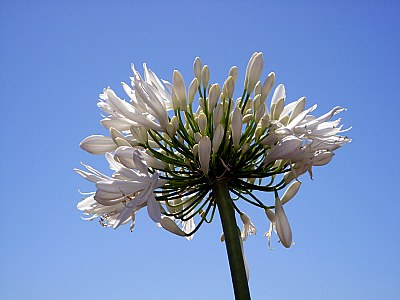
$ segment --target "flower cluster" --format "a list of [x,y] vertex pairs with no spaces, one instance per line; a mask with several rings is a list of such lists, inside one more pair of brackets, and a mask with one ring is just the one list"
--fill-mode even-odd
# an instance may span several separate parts
[[[351,140],[339,135],[343,131],[339,119],[330,120],[344,108],[338,107],[319,117],[313,115],[316,105],[306,109],[304,97],[286,104],[285,87],[281,84],[276,87],[267,106],[267,101],[275,82],[275,75],[272,71],[264,81],[260,81],[263,68],[263,54],[257,51],[251,58],[247,66],[242,96],[234,100],[234,92],[238,74],[238,67],[232,67],[224,84],[210,84],[210,69],[197,57],[194,62],[194,78],[187,88],[182,75],[174,70],[172,83],[159,79],[144,63],[144,77],[132,66],[133,74],[130,85],[123,83],[123,87],[128,97],[127,101],[120,99],[110,87],[100,95],[98,106],[106,115],[100,123],[109,130],[109,136],[93,135],[86,138],[81,142],[81,148],[93,154],[105,154],[113,174],[108,176],[84,164],[85,170],[76,169],[77,173],[96,185],[96,190],[78,204],[78,208],[88,215],[88,221],[99,217],[101,225],[116,228],[122,224],[130,223],[133,230],[136,212],[146,206],[149,217],[158,225],[173,233],[190,239],[203,223],[212,221],[216,208],[216,201],[212,186],[217,179],[226,178],[233,206],[243,222],[242,239],[257,232],[249,217],[239,207],[239,200],[252,204],[264,210],[271,224],[267,234],[269,244],[272,231],[275,229],[282,244],[288,248],[292,243],[291,229],[283,208],[284,204],[294,197],[301,185],[298,177],[307,172],[312,176],[312,167],[325,165],[330,162],[336,150]],[[257,191],[274,193],[273,202],[265,203],[259,197]]]

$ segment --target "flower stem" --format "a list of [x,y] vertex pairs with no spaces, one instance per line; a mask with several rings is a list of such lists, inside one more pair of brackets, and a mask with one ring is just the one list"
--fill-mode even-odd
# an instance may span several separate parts
[[236,300],[247,300],[251,299],[246,274],[241,247],[240,240],[239,230],[236,223],[235,214],[231,198],[229,192],[227,178],[222,178],[215,181],[213,185],[213,190],[220,216],[223,229],[230,268],[235,297]]

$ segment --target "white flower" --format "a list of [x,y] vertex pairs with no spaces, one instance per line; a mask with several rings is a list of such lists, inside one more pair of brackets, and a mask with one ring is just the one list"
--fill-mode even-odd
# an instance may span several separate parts
[[[257,232],[248,215],[241,212],[239,199],[264,209],[271,224],[267,234],[269,247],[272,232],[275,228],[282,245],[289,248],[292,243],[292,234],[283,206],[295,196],[300,187],[299,176],[307,172],[312,176],[313,167],[326,165],[332,160],[336,150],[352,140],[340,135],[347,130],[342,128],[341,119],[332,119],[345,108],[337,106],[321,116],[314,116],[317,105],[306,108],[306,97],[287,103],[286,87],[280,83],[272,93],[276,75],[272,71],[264,81],[260,78],[263,70],[263,56],[261,52],[255,52],[248,62],[245,76],[244,89],[240,98],[234,98],[235,85],[238,75],[238,67],[232,67],[221,89],[219,84],[210,82],[210,69],[197,57],[193,66],[194,76],[187,90],[182,74],[175,70],[172,77],[172,84],[159,78],[144,64],[144,77],[132,66],[133,75],[130,84],[121,83],[128,99],[119,98],[111,88],[106,88],[100,96],[98,104],[104,114],[101,124],[109,130],[109,136],[93,135],[81,141],[81,147],[92,154],[105,154],[113,174],[107,176],[88,166],[76,172],[96,185],[96,190],[77,205],[86,214],[91,215],[88,219],[100,218],[101,225],[115,227],[131,222],[131,230],[134,225],[136,212],[145,207],[151,219],[166,230],[190,240],[202,224],[211,222],[218,204],[216,197],[217,184],[221,179],[235,199],[227,198],[243,221],[242,240]],[[259,197],[257,192],[275,192],[275,206]],[[280,200],[277,192],[287,187]],[[272,92],[271,100],[267,106],[267,98]]]
[[299,151],[302,144],[302,140],[294,136],[288,136],[284,138],[280,141],[280,142],[272,147],[265,157],[264,164],[265,165],[273,161],[280,159],[287,159],[289,160]]
[[128,222],[140,208],[147,206],[148,213],[151,219],[155,222],[160,222],[161,218],[161,212],[160,205],[155,199],[154,190],[162,185],[164,182],[159,180],[159,173],[152,174],[148,173],[142,173],[138,170],[129,169],[114,160],[113,156],[108,153],[106,157],[110,164],[111,169],[115,170],[113,177],[109,177],[102,174],[89,166],[85,166],[91,173],[80,170],[76,170],[77,173],[89,180],[96,183],[97,191],[91,196],[82,201],[78,206],[79,209],[83,210],[88,214],[94,214],[95,217],[102,215],[105,222],[115,228]]
[[245,213],[241,213],[240,216],[241,219],[243,223],[243,227],[241,233],[241,238],[245,241],[249,235],[256,234],[256,229],[251,220]]

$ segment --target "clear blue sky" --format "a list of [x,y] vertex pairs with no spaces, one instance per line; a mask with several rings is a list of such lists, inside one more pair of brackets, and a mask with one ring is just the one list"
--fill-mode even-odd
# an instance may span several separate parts
[[275,250],[269,252],[264,234],[269,225],[263,212],[251,208],[245,209],[257,227],[259,233],[246,241],[245,248],[251,271],[250,287],[254,299],[400,299],[400,250],[399,135],[398,131],[400,67],[400,4],[396,1],[310,1],[292,3],[288,1],[221,1],[217,4],[208,1],[130,1],[4,1],[0,2],[0,44],[1,158],[0,299],[231,299],[233,295],[224,244],[219,242],[221,230],[219,222],[203,227],[191,242],[156,228],[144,213],[138,215],[137,226],[132,234],[126,226],[115,230],[101,228],[97,222],[83,222],[75,206],[81,198],[77,190],[90,191],[94,187],[74,173],[73,169],[82,161],[105,171],[105,158],[90,155],[79,148],[79,142],[90,134],[107,134],[99,123],[100,111],[96,106],[98,94],[109,85],[121,94],[120,81],[129,81],[131,62],[140,68],[143,61],[162,78],[171,80],[173,69],[179,69],[188,82],[192,75],[192,62],[197,55],[210,66],[212,82],[223,82],[230,67],[237,64],[242,79],[248,59],[254,51],[263,51],[265,63],[264,75],[276,71],[277,83],[285,83],[288,97],[291,101],[307,95],[308,107],[317,102],[320,115],[339,104],[349,109],[341,115],[345,124],[354,128],[348,133],[353,142],[339,150],[330,165],[316,170],[314,181],[304,177],[301,191],[286,208],[296,243],[291,249],[286,249],[274,242]]

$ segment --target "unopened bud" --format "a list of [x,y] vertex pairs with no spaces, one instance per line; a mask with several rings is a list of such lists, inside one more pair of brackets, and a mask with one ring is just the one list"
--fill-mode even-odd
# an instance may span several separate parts
[[162,217],[160,223],[163,228],[170,232],[179,236],[185,236],[185,232],[182,231],[178,226],[171,218],[167,217]]
[[188,94],[188,101],[189,105],[192,105],[194,98],[195,95],[197,91],[199,86],[199,82],[197,78],[194,78],[189,87]]
[[198,153],[200,165],[200,167],[204,174],[207,175],[209,170],[210,157],[211,153],[211,142],[208,136],[203,136],[199,142],[198,147]]
[[219,103],[214,110],[213,118],[214,126],[217,126],[221,122],[223,114],[223,105],[220,103]]
[[295,181],[287,188],[283,195],[281,199],[281,203],[284,204],[285,204],[293,198],[297,193],[298,192],[301,185],[301,182],[297,181]]
[[270,92],[274,84],[275,80],[275,73],[273,72],[271,72],[267,77],[263,85],[261,95],[261,102],[264,103],[265,103],[266,99]]
[[196,57],[193,68],[194,70],[194,75],[195,77],[198,81],[199,84],[201,81],[202,64],[202,63],[199,57]]
[[256,54],[256,55],[252,57],[248,72],[246,70],[246,77],[247,85],[244,87],[246,88],[248,93],[251,93],[253,90],[261,75],[263,68],[263,56],[261,52]]
[[233,66],[229,71],[229,76],[232,76],[233,81],[235,84],[238,76],[238,68],[235,66]]
[[194,138],[195,138],[195,142],[198,143],[202,137],[202,136],[203,135],[198,132],[196,132]]
[[229,76],[225,82],[224,83],[223,87],[223,91],[227,98],[232,98],[233,96],[234,89],[235,85],[235,83],[232,76]]
[[201,135],[205,135],[206,130],[207,126],[207,118],[205,114],[204,113],[200,113],[198,117],[198,120],[197,120]]
[[262,89],[262,85],[260,81],[258,81],[255,86],[254,90],[254,94],[255,96],[260,95],[261,97]]
[[218,84],[213,84],[210,89],[209,93],[208,102],[208,111],[210,112],[213,110],[217,103],[220,95],[220,88]]
[[181,109],[186,111],[187,103],[186,101],[187,97],[186,92],[186,88],[183,77],[182,76],[179,71],[175,70],[174,69],[173,78],[173,85],[175,92],[175,93],[180,104],[180,107]]
[[242,119],[242,124],[247,124],[252,118],[253,120],[253,115],[251,112],[250,114],[246,114]]
[[258,109],[256,112],[255,117],[255,122],[258,123],[264,115],[266,110],[266,108],[265,104],[262,104]]
[[217,153],[223,139],[224,135],[224,127],[220,124],[219,123],[214,132],[214,134],[212,144],[212,149],[213,153]]
[[207,65],[205,65],[202,70],[201,73],[201,80],[204,88],[207,88],[208,87],[208,83],[210,78],[210,74],[209,69]]
[[236,149],[238,149],[241,135],[242,125],[242,115],[240,109],[237,107],[236,107],[232,115],[231,127],[232,129],[232,138],[235,150]]

